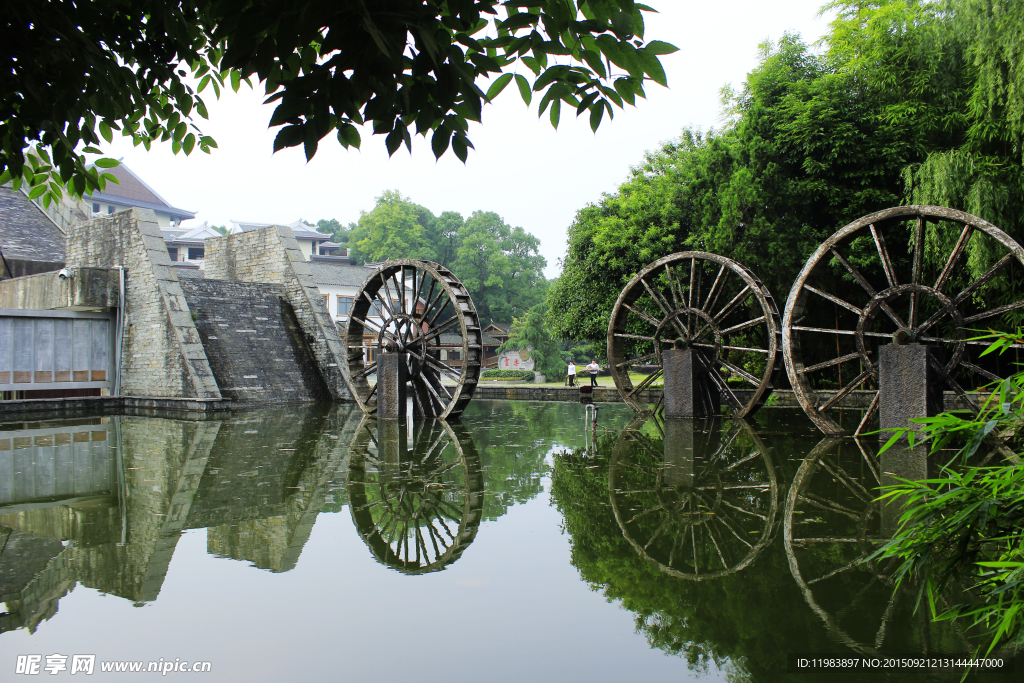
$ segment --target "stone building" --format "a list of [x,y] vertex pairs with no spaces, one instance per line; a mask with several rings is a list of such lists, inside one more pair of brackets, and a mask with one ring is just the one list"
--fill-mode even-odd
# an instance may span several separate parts
[[161,228],[179,227],[182,221],[194,219],[197,212],[181,209],[173,206],[162,197],[123,162],[113,168],[100,170],[117,178],[120,184],[107,182],[103,192],[95,192],[85,201],[90,205],[92,216],[109,215],[133,208],[152,210]]

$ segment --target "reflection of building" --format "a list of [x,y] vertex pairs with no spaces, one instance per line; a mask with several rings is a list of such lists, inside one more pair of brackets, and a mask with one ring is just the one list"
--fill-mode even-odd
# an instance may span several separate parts
[[[182,530],[208,527],[208,550],[219,556],[251,561],[257,567],[283,572],[293,568],[323,504],[336,499],[332,483],[347,454],[347,443],[357,422],[350,407],[265,410],[250,412],[222,421],[189,421],[139,417],[108,418],[0,433],[0,600],[7,606],[0,618],[0,630],[34,628],[57,612],[57,601],[79,583],[139,603],[156,600]],[[133,456],[127,465],[119,462],[114,444]]]

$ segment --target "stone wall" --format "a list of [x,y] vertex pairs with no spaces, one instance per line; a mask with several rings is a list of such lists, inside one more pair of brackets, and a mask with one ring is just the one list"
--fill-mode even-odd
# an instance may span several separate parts
[[128,317],[122,356],[121,394],[132,396],[183,397],[216,400],[221,397],[177,277],[173,270],[159,226],[152,211],[134,209],[72,226],[67,234],[67,266],[73,268],[112,268],[123,265],[126,271],[125,309]]
[[204,271],[207,279],[270,283],[282,285],[312,351],[324,381],[333,399],[351,401],[352,397],[343,378],[341,366],[343,356],[341,339],[312,275],[311,271],[290,228],[281,226],[273,226],[257,230],[206,240]]
[[119,271],[115,269],[97,268],[82,268],[75,270],[71,278],[61,279],[56,271],[0,281],[0,308],[23,310],[91,310],[101,308],[116,308],[119,304]]
[[231,282],[202,279],[184,279],[180,283],[195,320],[210,365],[223,398],[239,403],[258,403],[330,400],[331,396],[324,385],[309,345],[286,297],[283,285],[251,282]]

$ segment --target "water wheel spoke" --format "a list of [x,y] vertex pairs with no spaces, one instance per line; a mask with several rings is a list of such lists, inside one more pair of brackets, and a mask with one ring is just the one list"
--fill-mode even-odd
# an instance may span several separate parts
[[998,316],[1009,311],[1024,307],[1024,299],[1016,302],[998,307],[966,318],[964,318],[964,323],[971,323],[988,318]]
[[663,375],[663,369],[660,367],[654,371],[643,380],[638,383],[626,396],[631,397],[650,386],[659,378]]
[[746,539],[741,536],[728,522],[723,516],[715,516],[713,519],[724,526],[739,540],[751,550],[754,546]]
[[364,397],[364,401],[368,400],[376,393],[378,385],[376,382],[370,389],[365,398]]
[[863,417],[854,433],[854,437],[859,436],[862,432],[862,431],[878,410],[880,401],[880,391],[875,393],[875,394],[868,409]]
[[655,511],[661,510],[664,508],[660,505],[654,507],[645,509],[632,517],[632,518],[625,522],[626,525],[632,524],[651,513]]
[[716,550],[718,556],[722,564],[722,569],[728,569],[728,564],[726,561],[718,543],[714,535],[713,529],[710,525],[706,527],[708,535],[712,542]]
[[[768,355],[771,353],[769,349],[764,349],[726,345],[721,346],[722,349],[734,350],[744,352],[750,352]],[[714,345],[701,343],[694,343],[693,346],[696,346],[710,348],[714,348]]]
[[[426,296],[422,298],[425,300],[422,316],[417,319],[422,324],[426,320],[427,316],[432,308],[434,303],[433,294],[437,284],[437,281],[432,277],[430,278],[430,285]],[[439,293],[437,298],[439,298],[441,293]]]
[[982,275],[957,295],[953,302],[954,306],[958,305],[977,290],[989,281],[1004,267],[1014,259],[1014,253],[1007,254]]
[[[860,272],[851,264],[833,247],[830,251],[847,271],[861,286],[868,294],[872,299],[876,296],[877,292]],[[903,328],[908,327],[899,316],[884,300],[879,306],[893,321],[898,327]]]
[[861,516],[860,514],[833,501],[821,498],[808,492],[802,494],[798,494],[796,498],[813,507],[840,514],[855,521],[859,521]]
[[365,376],[370,374],[376,370],[377,366],[377,362],[373,361],[368,365],[364,366],[364,368],[356,373],[353,377],[357,378]]
[[698,552],[696,538],[696,526],[691,526],[691,536],[693,551],[693,565],[695,574],[699,575],[698,556]]
[[425,345],[435,339],[439,339],[440,336],[459,323],[459,316],[456,314],[447,319],[442,323],[432,329],[422,337],[421,343]]
[[656,528],[654,533],[643,547],[646,551],[650,546],[661,534],[664,530],[666,526],[671,519],[671,516],[666,515],[659,524]]
[[941,292],[962,254],[970,237],[973,235],[973,225],[966,224],[949,258],[934,285],[934,289]]
[[657,359],[658,354],[653,352],[644,356],[624,361],[615,365],[616,368],[620,368],[629,366],[642,365],[645,361]]
[[388,286],[388,282],[392,277],[385,277],[383,268],[379,273],[382,287],[384,291],[384,296],[380,297],[379,290],[377,297],[383,302],[384,307],[392,318],[396,317],[392,307],[392,303],[394,299],[391,294],[390,290]]
[[837,392],[832,398],[816,409],[819,414],[828,409],[840,401],[862,384],[869,378],[873,376],[873,371],[870,369],[863,372],[845,387]]
[[438,535],[432,524],[428,523],[427,525],[428,535],[429,538],[434,550],[434,556],[435,560],[443,554],[441,550],[439,549],[436,538]]
[[994,382],[1002,382],[1003,378],[985,369],[965,360],[961,360],[960,366],[984,377]]
[[694,306],[694,294],[697,293],[698,301],[699,303],[699,284],[697,274],[697,258],[691,258],[690,281],[690,286],[688,292],[688,302],[687,307],[692,309]]
[[701,310],[706,312],[713,309],[722,290],[719,289],[719,285],[724,283],[723,275],[726,275],[726,266],[722,263],[711,288],[708,293],[704,303],[701,307]]
[[945,368],[935,360],[933,356],[929,355],[929,362],[932,367],[945,381],[953,390],[957,395],[961,399],[966,403],[971,411],[977,416],[979,409],[955,379],[950,375],[945,372]]
[[730,370],[730,372],[739,376],[756,387],[760,385],[760,380],[741,368],[719,356],[717,362]]
[[682,308],[681,303],[683,296],[682,286],[677,277],[671,265],[666,265],[666,277],[669,283],[669,289],[674,305],[674,309]]
[[822,459],[819,464],[849,490],[855,496],[865,503],[869,503],[873,502],[874,498],[866,488],[853,478],[839,465],[834,466],[826,460]]
[[860,308],[842,299],[805,283],[804,288],[834,303],[851,311],[859,316],[863,314],[863,309]]
[[876,484],[881,484],[881,479],[875,459],[870,456],[865,449],[860,439],[856,438],[854,440],[860,451],[864,460],[875,478]]
[[[924,248],[924,220],[922,216],[918,216],[915,227],[914,245],[912,261],[912,284],[916,285],[920,284],[921,272]],[[910,329],[914,328],[917,322],[919,298],[920,294],[916,291],[912,291],[910,298],[910,309],[908,318]]]
[[[444,311],[447,307],[448,304],[452,303],[451,299],[443,289],[439,294],[437,298],[439,304],[434,311],[427,323],[428,329],[429,331],[435,324],[437,319]],[[442,305],[439,303],[442,296],[445,301]]]
[[895,590],[890,597],[875,639],[875,648],[880,649],[884,641],[887,628],[890,621],[897,602],[899,598],[899,592]]
[[[843,335],[856,336],[858,333],[854,330],[810,327],[794,325],[790,328],[795,331],[814,332],[837,335]],[[893,335],[884,333],[872,332],[862,332],[863,336],[879,338],[891,340]]]
[[624,307],[638,316],[643,320],[647,322],[656,328],[660,327],[660,321],[642,309],[628,304],[623,304]]
[[641,279],[641,283],[651,297],[662,311],[663,315],[667,317],[678,334],[685,337],[686,333],[680,325],[678,320],[672,314],[672,309],[662,293],[658,292],[646,279]]
[[745,514],[758,518],[762,520],[767,521],[767,517],[765,515],[747,510],[739,506],[734,505],[723,499],[722,503],[733,509]]
[[716,367],[711,367],[709,373],[712,380],[725,395],[727,400],[732,404],[735,409],[742,410],[743,404],[731,389]]
[[721,471],[727,472],[732,470],[760,456],[761,454],[760,450],[756,450],[739,460],[733,463],[726,467]]
[[685,527],[677,527],[671,545],[667,564],[671,567],[674,562],[674,556],[676,551],[679,547],[680,536],[685,533]]
[[870,224],[869,228],[875,243],[883,268],[885,275],[890,287],[895,287],[898,285],[893,268],[891,259],[887,250],[884,239],[879,233],[874,224]]
[[735,308],[741,304],[754,293],[750,285],[746,285],[741,291],[716,314],[713,316],[713,320],[717,323],[723,320]]
[[[653,342],[660,341],[654,337],[615,332],[614,337],[635,339],[650,341]],[[659,340],[663,343],[672,343],[666,340]]]
[[720,331],[720,335],[723,337],[758,325],[766,321],[766,316],[762,315],[762,316],[738,324]]
[[824,575],[807,582],[808,587],[809,586],[837,575],[852,568],[857,566],[862,563],[862,558],[860,557]]
[[805,374],[813,372],[837,365],[848,361],[861,359],[860,352],[854,352],[814,365],[798,370],[798,374]]
[[444,530],[446,534],[451,540],[452,542],[456,542],[456,537],[449,528],[443,516],[439,513],[434,516],[438,522]]
[[[437,389],[434,382],[427,375],[427,373],[423,373],[419,378],[422,384],[433,397],[438,407],[444,407],[448,402],[442,398]],[[440,385],[439,381],[436,385]]]

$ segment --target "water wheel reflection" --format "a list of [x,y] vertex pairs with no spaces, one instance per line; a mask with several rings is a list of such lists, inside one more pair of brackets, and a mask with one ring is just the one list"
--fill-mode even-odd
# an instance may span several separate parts
[[780,502],[775,469],[767,450],[747,423],[739,418],[725,423],[724,436],[720,420],[663,420],[656,416],[647,419],[639,418],[630,423],[619,438],[609,468],[609,492],[614,515],[625,537],[638,554],[669,575],[690,580],[704,580],[722,576],[744,569],[770,543]]
[[389,421],[376,421],[365,417],[353,439],[347,476],[347,486],[353,520],[360,535],[378,561],[403,573],[420,574],[441,570],[459,558],[474,539],[481,520],[484,495],[483,473],[472,439],[461,425],[447,423],[441,420],[423,420],[414,422],[410,445],[407,425]]
[[[896,504],[882,506],[877,500],[880,485],[895,483],[893,477],[919,479],[927,477],[926,471],[907,471],[907,467],[924,467],[924,454],[894,448],[879,460],[875,455],[877,442],[826,437],[808,455],[798,469],[788,495],[784,515],[784,544],[791,573],[809,606],[824,622],[832,639],[862,654],[876,654],[893,636],[888,629],[901,607],[912,608],[915,596],[911,588],[894,592],[895,560],[873,561],[871,557],[895,527],[900,511]],[[927,609],[920,609],[917,615],[905,617],[919,621],[919,630],[927,631]]]

